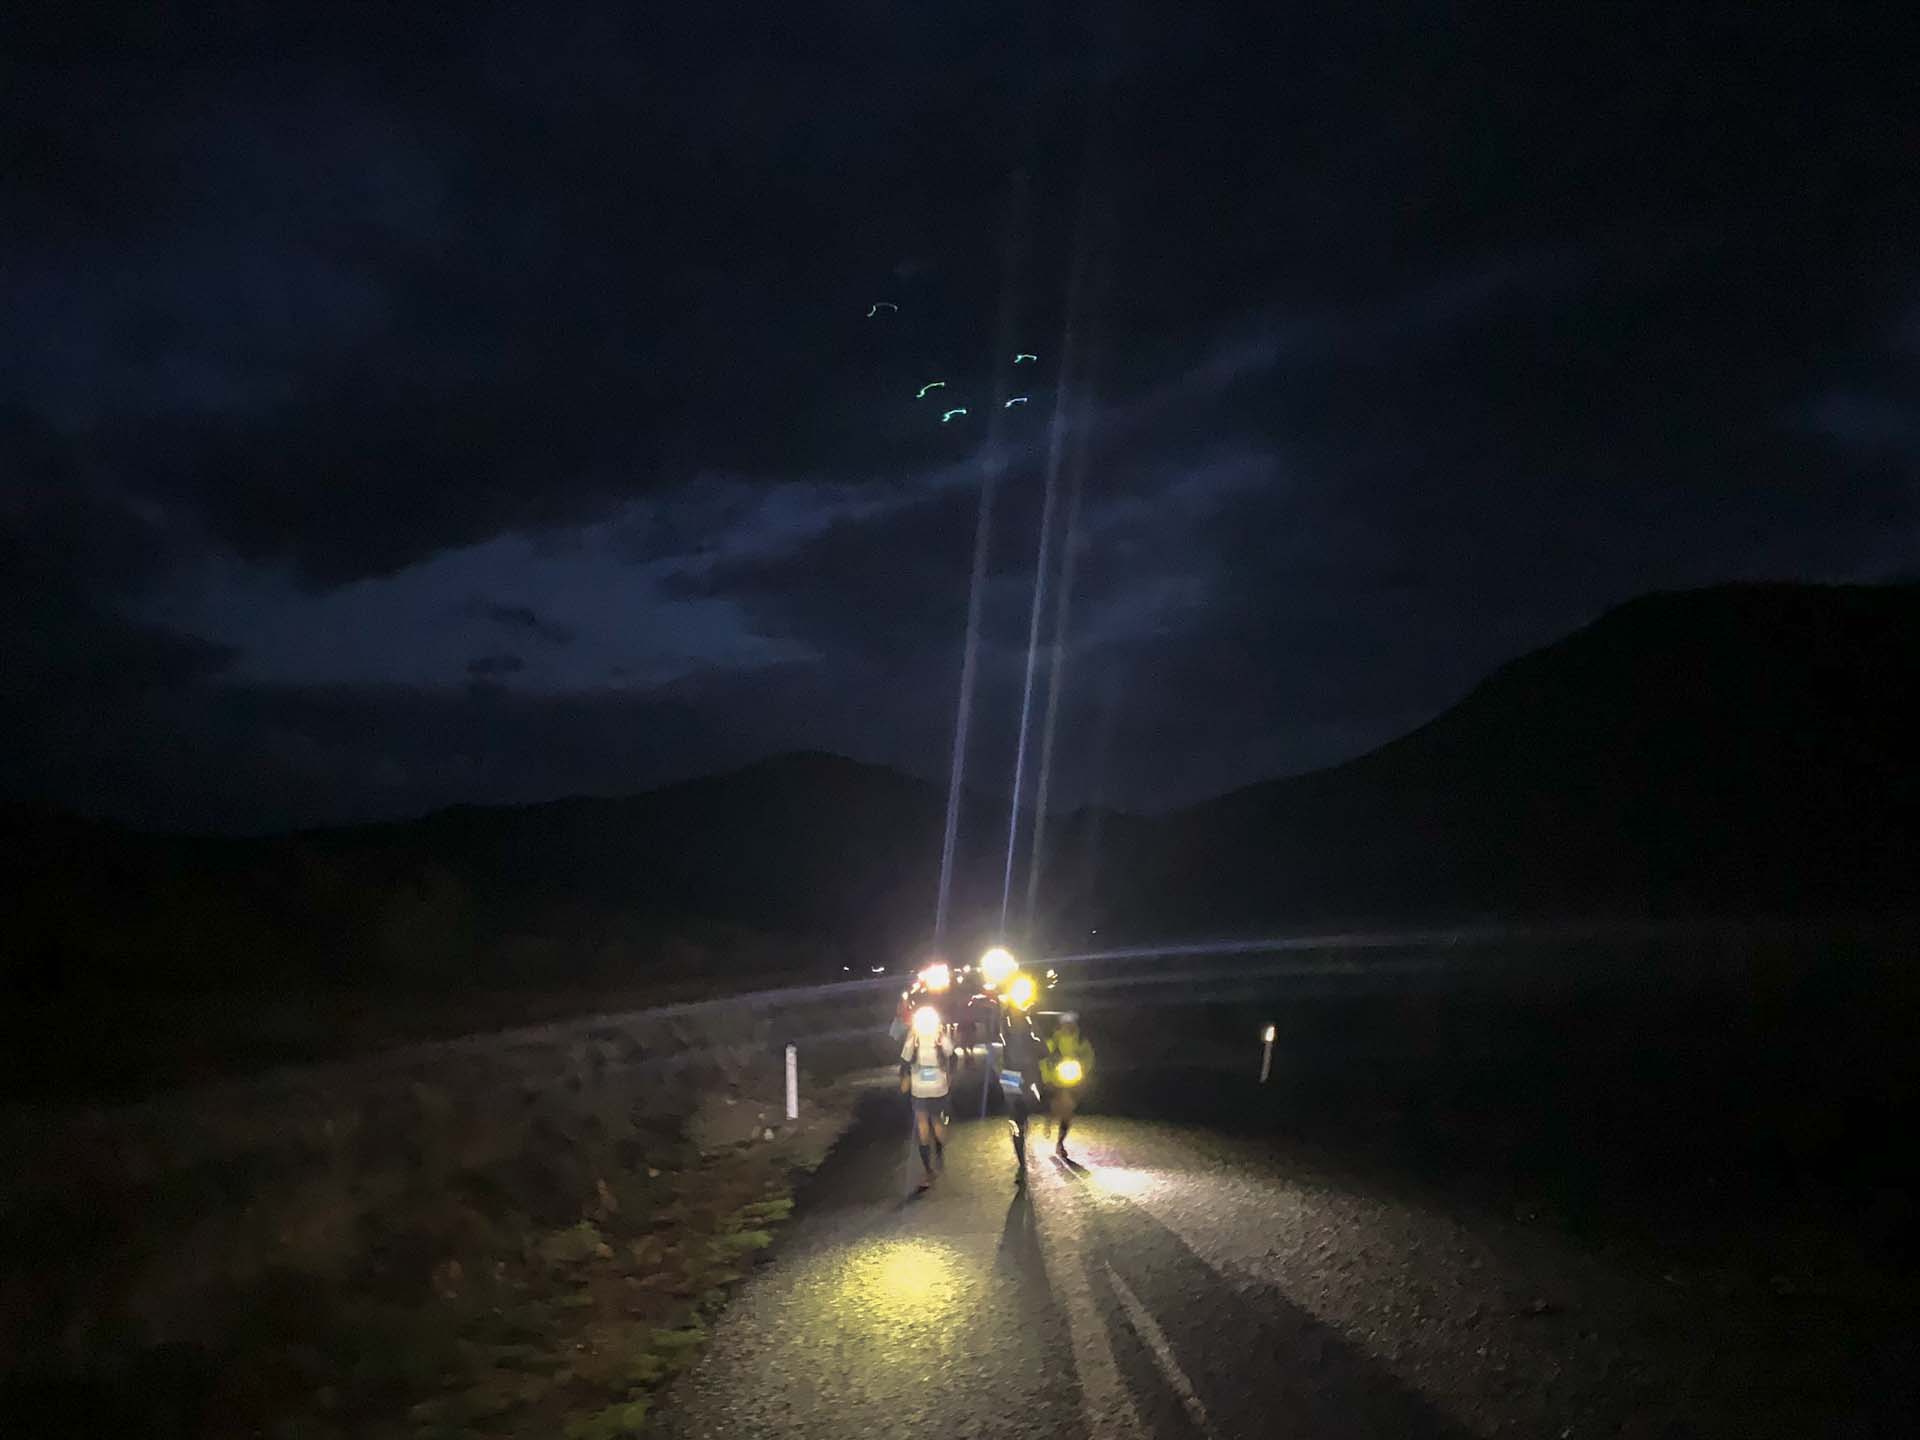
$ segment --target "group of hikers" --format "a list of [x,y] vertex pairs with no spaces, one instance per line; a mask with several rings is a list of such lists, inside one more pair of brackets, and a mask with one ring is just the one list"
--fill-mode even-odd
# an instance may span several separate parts
[[[1052,1128],[1055,1155],[1064,1161],[1079,1095],[1093,1068],[1093,1047],[1082,1032],[1077,1012],[1065,1012],[1044,1042],[1035,1030],[1032,1016],[1010,997],[999,1007],[998,1072],[1016,1164],[1016,1185],[1026,1184],[1029,1128],[1036,1114]],[[944,1152],[957,1050],[951,1029],[931,1006],[918,1012],[904,1039],[900,1055],[900,1087],[912,1100],[917,1145],[923,1171],[920,1189],[929,1188],[944,1166]]]

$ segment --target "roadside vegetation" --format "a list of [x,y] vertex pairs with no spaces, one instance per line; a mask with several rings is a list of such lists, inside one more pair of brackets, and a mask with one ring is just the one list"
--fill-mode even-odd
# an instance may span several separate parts
[[770,1254],[793,1205],[794,1182],[823,1158],[852,1113],[860,1086],[807,1075],[802,1121],[785,1121],[777,1066],[758,1055],[733,1056],[667,1080],[645,1066],[626,1076],[589,1058],[538,1084],[503,1083],[506,1066],[464,1055],[382,1103],[385,1076],[369,1073],[353,1095],[338,1088],[358,1066],[316,1073],[293,1091],[265,1084],[121,1112],[8,1118],[31,1170],[0,1187],[0,1434],[266,1435],[281,1440],[471,1436],[610,1437],[640,1433],[656,1391],[691,1361],[732,1287]]

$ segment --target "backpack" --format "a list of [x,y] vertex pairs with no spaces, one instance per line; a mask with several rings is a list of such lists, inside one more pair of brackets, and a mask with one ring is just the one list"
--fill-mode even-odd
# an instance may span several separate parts
[[[942,1039],[935,1039],[934,1044],[936,1061],[944,1070],[952,1057],[944,1050],[944,1045]],[[921,1055],[924,1042],[917,1034],[914,1039],[914,1051],[909,1064],[917,1068],[922,1064]]]

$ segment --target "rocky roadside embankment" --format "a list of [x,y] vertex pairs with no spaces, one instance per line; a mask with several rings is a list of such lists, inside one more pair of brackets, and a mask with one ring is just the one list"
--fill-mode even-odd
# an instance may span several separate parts
[[730,1286],[764,1255],[791,1207],[794,1180],[821,1162],[871,1084],[859,1043],[811,1047],[823,1066],[803,1068],[801,1119],[788,1122],[776,1036],[850,1018],[841,1009],[804,1018],[717,1007],[486,1037],[101,1111],[16,1110],[3,1115],[8,1162],[0,1183],[0,1433],[280,1437],[618,1436],[639,1433],[653,1392],[696,1351]]

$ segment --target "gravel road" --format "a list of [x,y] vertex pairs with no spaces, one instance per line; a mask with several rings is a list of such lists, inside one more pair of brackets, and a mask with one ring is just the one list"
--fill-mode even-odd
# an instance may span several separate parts
[[674,1388],[658,1421],[670,1437],[841,1437],[882,1433],[977,1437],[1133,1437],[1787,1436],[1912,1434],[1916,1353],[1909,1311],[1845,1296],[1682,1273],[1583,1248],[1551,1228],[1372,1183],[1367,1190],[1289,1145],[1229,1137],[1198,1126],[1090,1116],[1073,1132],[1075,1166],[1041,1159],[1026,1190],[1018,1189],[1001,1121],[958,1125],[943,1176],[927,1195],[912,1192],[904,1114],[880,1105],[821,1172],[773,1263],[741,1289],[703,1358]]

